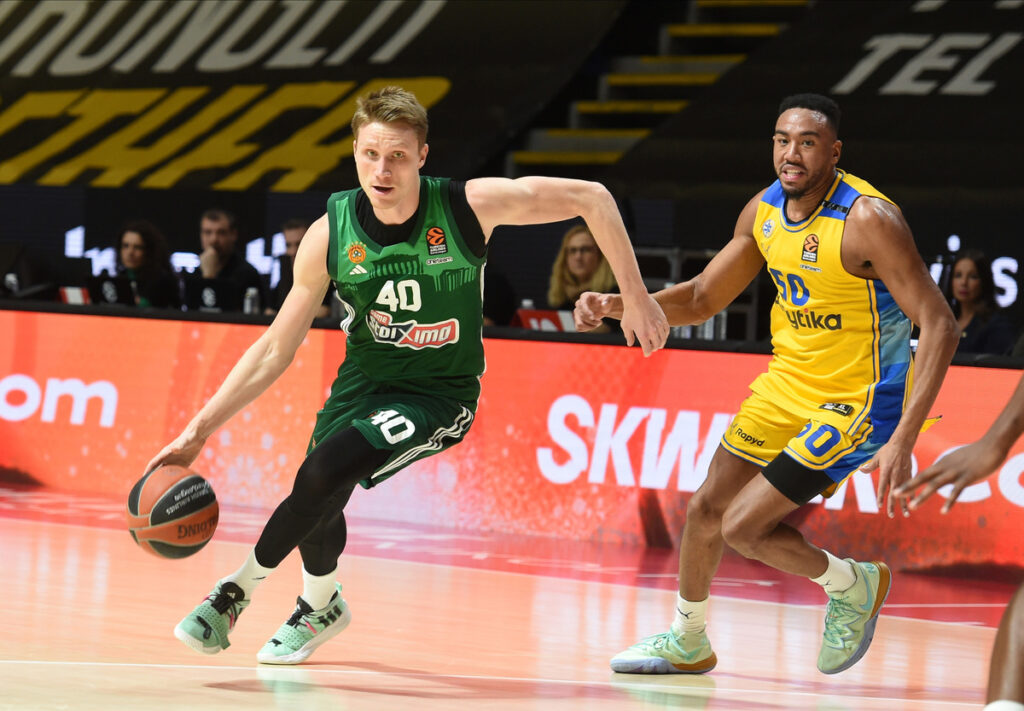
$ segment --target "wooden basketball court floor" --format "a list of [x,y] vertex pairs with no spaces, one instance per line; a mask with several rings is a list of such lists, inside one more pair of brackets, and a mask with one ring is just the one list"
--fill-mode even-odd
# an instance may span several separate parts
[[197,655],[172,637],[173,626],[204,596],[215,580],[241,564],[268,512],[224,508],[215,540],[190,559],[167,561],[142,552],[124,531],[121,501],[10,487],[0,489],[0,547],[5,622],[0,640],[0,710],[51,709],[217,710],[222,709],[397,709],[602,710],[664,709],[960,710],[981,708],[993,632],[1013,585],[898,574],[872,647],[860,664],[837,676],[822,676],[815,667],[823,619],[823,595],[814,584],[777,575],[757,564],[729,557],[714,585],[708,625],[720,664],[710,675],[635,676],[611,673],[607,659],[639,638],[667,628],[674,598],[674,552],[497,536],[354,520],[339,576],[354,616],[351,626],[300,666],[279,668],[256,664],[255,652],[287,617],[300,590],[298,557],[292,555],[259,590],[231,636],[232,647],[214,656]]

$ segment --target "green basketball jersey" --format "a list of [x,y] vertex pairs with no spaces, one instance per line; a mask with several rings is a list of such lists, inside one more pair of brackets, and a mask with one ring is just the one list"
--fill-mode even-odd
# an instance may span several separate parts
[[482,298],[484,258],[475,257],[458,231],[449,202],[449,180],[420,176],[420,205],[409,240],[388,246],[377,245],[364,231],[357,220],[355,204],[359,189],[335,193],[329,198],[327,212],[330,230],[328,268],[347,315],[341,324],[347,335],[346,358],[377,383],[394,383],[396,388],[444,396],[475,404],[479,394],[479,378],[485,368],[482,339]]

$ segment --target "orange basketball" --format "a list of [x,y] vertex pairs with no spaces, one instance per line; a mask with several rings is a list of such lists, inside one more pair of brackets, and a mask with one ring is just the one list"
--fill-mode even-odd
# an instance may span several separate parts
[[192,470],[177,465],[167,465],[155,469],[141,478],[130,491],[127,504],[127,525],[133,538],[144,550],[164,558],[182,558],[196,553],[211,539],[218,523],[219,506],[210,483]]

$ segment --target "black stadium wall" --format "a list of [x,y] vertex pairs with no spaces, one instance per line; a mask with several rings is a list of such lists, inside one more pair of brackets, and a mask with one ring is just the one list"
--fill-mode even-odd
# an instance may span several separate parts
[[357,186],[349,126],[357,95],[392,83],[412,89],[431,114],[430,153],[424,174],[471,178],[508,145],[569,81],[625,7],[625,0],[593,0],[583,3],[517,1],[411,0],[384,3],[278,0],[249,3],[197,1],[97,2],[0,2],[0,245],[18,243],[44,255],[63,254],[69,229],[80,253],[111,246],[119,226],[128,218],[149,218],[165,231],[174,250],[197,251],[199,213],[215,204],[238,213],[243,240],[270,235],[288,217],[319,217],[330,192]]
[[[424,173],[470,179],[492,169],[514,138],[541,116],[579,72],[604,60],[591,54],[641,8],[625,0],[564,2],[521,0],[404,0],[390,3],[275,0],[254,3],[154,0],[141,1],[0,2],[0,263],[10,247],[26,247],[50,270],[60,270],[60,254],[91,256],[95,265],[125,219],[149,218],[165,231],[174,250],[198,250],[198,215],[215,205],[235,211],[251,253],[270,259],[269,236],[289,217],[317,218],[330,192],[356,185],[348,126],[357,94],[394,82],[413,88],[431,113],[430,153]],[[1022,115],[1024,88],[1024,5],[996,0],[855,2],[817,1],[775,39],[766,42],[598,178],[607,183],[621,203],[636,243],[716,249],[730,237],[737,213],[750,196],[773,180],[769,139],[780,97],[803,90],[832,94],[844,110],[842,167],[874,184],[903,207],[926,261],[946,255],[951,235],[996,257],[998,294],[1005,304],[1017,301],[1021,250],[1017,213],[1024,203]],[[504,229],[493,244],[493,268],[514,279],[529,274],[526,297],[540,298],[563,225],[534,229]]]
[[689,246],[719,248],[730,238],[739,211],[751,196],[774,180],[770,140],[781,97],[807,91],[832,95],[843,111],[840,137],[844,143],[840,166],[874,185],[901,206],[913,230],[921,253],[930,263],[947,254],[951,236],[956,235],[963,246],[978,247],[997,260],[997,287],[1004,304],[1016,301],[1019,279],[1017,264],[1024,261],[1020,214],[1024,204],[1024,130],[1024,4],[983,0],[965,2],[848,2],[832,0],[815,3],[797,22],[757,50],[612,167],[603,178],[620,198],[671,204],[674,239]]

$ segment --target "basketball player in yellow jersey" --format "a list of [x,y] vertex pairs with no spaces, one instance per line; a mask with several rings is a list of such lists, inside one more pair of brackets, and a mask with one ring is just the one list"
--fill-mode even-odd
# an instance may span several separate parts
[[[910,480],[912,449],[957,345],[956,322],[919,256],[901,210],[869,184],[836,168],[843,144],[838,140],[839,108],[829,97],[806,93],[782,100],[772,140],[777,182],[753,196],[739,216],[733,237],[698,276],[654,295],[672,326],[705,322],[739,295],[765,264],[778,290],[771,317],[773,356],[767,372],[758,377],[712,459],[706,481],[690,499],[681,543],[677,611],[670,631],[643,640],[611,659],[613,671],[637,673],[704,673],[718,663],[705,630],[705,611],[711,583],[726,543],[745,556],[821,584],[829,597],[818,669],[829,674],[846,670],[861,658],[870,644],[877,617],[892,582],[885,563],[844,560],[809,543],[782,519],[819,494],[829,495],[853,470],[878,471],[877,501],[892,518],[896,488]],[[574,311],[578,330],[586,330],[622,312],[617,295],[584,293]],[[909,342],[912,321],[921,328],[915,364]]]

